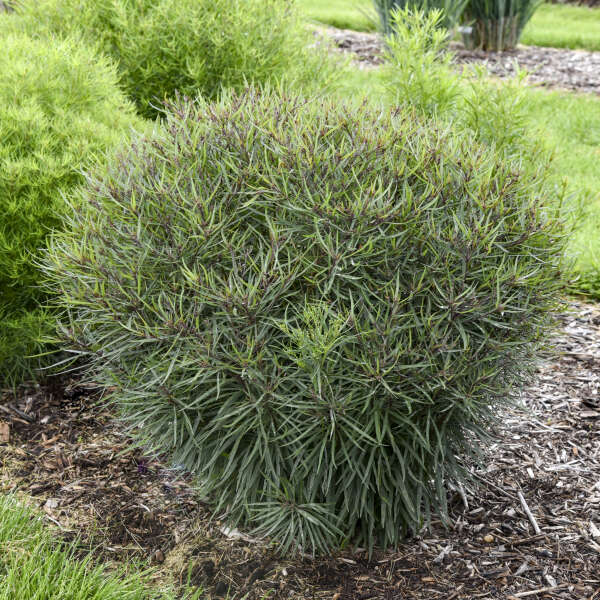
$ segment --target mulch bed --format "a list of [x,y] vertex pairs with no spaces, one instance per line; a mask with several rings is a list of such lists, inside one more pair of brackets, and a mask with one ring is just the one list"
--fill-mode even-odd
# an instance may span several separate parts
[[[456,61],[458,65],[475,64],[484,64],[492,75],[499,77],[510,77],[516,74],[516,66],[529,72],[528,79],[530,83],[546,87],[600,94],[600,52],[528,46],[522,46],[513,51],[499,53],[467,50],[460,44],[452,43],[451,48],[455,54]],[[354,61],[359,67],[366,68],[376,67],[383,62],[383,43],[380,35],[332,28],[324,30],[340,51],[352,54]]]
[[562,316],[562,329],[555,342],[561,355],[541,364],[534,382],[522,394],[523,405],[506,413],[497,443],[490,449],[487,469],[474,473],[481,486],[473,492],[458,490],[451,495],[452,528],[446,529],[437,523],[393,552],[377,552],[370,558],[359,548],[325,559],[280,560],[270,544],[226,528],[195,494],[190,476],[179,470],[168,468],[165,460],[134,449],[100,396],[70,383],[3,394],[0,406],[0,487],[4,492],[11,490],[37,504],[66,537],[76,536],[93,545],[102,558],[143,557],[158,565],[163,577],[184,580],[189,576],[213,598],[229,596],[236,599],[291,598],[346,600],[441,599],[445,600],[539,598],[600,600],[600,306],[572,302],[570,312]]

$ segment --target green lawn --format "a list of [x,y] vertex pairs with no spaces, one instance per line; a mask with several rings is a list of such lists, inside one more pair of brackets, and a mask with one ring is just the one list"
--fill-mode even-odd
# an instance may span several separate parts
[[[544,4],[538,10],[524,31],[522,43],[533,45],[600,50],[600,8],[552,4]],[[341,28],[353,29],[359,31],[374,31],[377,24],[372,0],[298,0],[308,19]]]
[[581,206],[583,213],[577,229],[570,240],[569,251],[576,260],[576,270],[581,278],[575,288],[582,292],[591,292],[600,299],[600,98],[591,95],[575,94],[564,92],[549,92],[542,90],[530,90],[529,95],[530,116],[533,126],[542,133],[554,151],[554,178],[557,185],[566,178],[571,196],[567,205],[575,211]]
[[590,8],[583,6],[579,6],[552,4],[543,4],[534,15],[530,23],[526,27],[521,40],[523,44],[577,49],[600,50],[600,8]]
[[376,17],[371,0],[298,0],[298,3],[302,8],[306,15],[310,20],[340,28],[351,29],[358,31],[374,31],[377,25]]
[[90,557],[81,557],[73,545],[61,544],[42,520],[10,496],[0,496],[0,600],[176,600],[199,600],[199,592],[180,595],[171,590],[163,590],[150,586],[146,573],[137,572],[129,574],[111,571],[103,567],[92,564]]

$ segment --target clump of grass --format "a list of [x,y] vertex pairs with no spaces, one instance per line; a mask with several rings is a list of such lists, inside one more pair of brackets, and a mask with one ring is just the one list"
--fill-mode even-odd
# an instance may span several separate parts
[[466,5],[469,0],[373,0],[379,18],[381,30],[385,35],[389,35],[393,33],[394,29],[394,22],[393,15],[394,11],[401,10],[420,11],[427,13],[434,10],[439,12],[439,16],[436,20],[436,25],[447,30],[453,30],[458,24]]
[[174,590],[154,588],[150,585],[147,572],[127,573],[125,569],[108,569],[92,562],[91,555],[81,556],[75,545],[62,542],[54,536],[42,520],[10,496],[0,496],[0,596],[0,600],[37,600],[41,599],[80,600],[173,600],[177,598],[189,600],[200,600],[200,591],[184,590],[183,595],[177,596]]
[[446,514],[445,484],[466,476],[460,457],[476,457],[500,408],[528,376],[549,328],[561,286],[562,224],[543,192],[544,170],[521,172],[514,162],[460,130],[423,120],[411,110],[351,107],[338,102],[249,90],[241,95],[228,95],[215,104],[178,102],[169,108],[164,125],[148,138],[139,138],[117,162],[96,171],[76,198],[67,231],[56,235],[46,261],[49,280],[59,290],[64,314],[61,331],[67,347],[84,360],[87,376],[107,387],[134,435],[195,471],[204,490],[233,523],[245,523],[280,542],[282,551],[325,552],[350,540],[369,547],[396,545],[405,532],[419,528],[432,513]]

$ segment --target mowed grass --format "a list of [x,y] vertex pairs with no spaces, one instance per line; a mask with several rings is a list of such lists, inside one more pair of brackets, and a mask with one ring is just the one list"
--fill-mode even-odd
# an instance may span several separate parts
[[349,29],[366,32],[375,31],[377,27],[376,14],[371,0],[297,0],[298,4],[308,19],[315,22],[343,29]]
[[[600,50],[600,8],[590,8],[583,6],[548,4],[540,6],[525,29],[521,42],[522,44],[564,48],[594,50]],[[372,0],[298,0],[300,6],[309,20],[341,28],[368,32],[377,30],[377,22]]]
[[196,600],[200,598],[197,592],[177,596],[174,591],[157,589],[150,586],[146,574],[142,572],[128,575],[122,570],[118,572],[110,571],[101,566],[93,565],[89,556],[82,558],[76,555],[74,545],[60,544],[41,519],[10,496],[0,496],[0,600],[173,600],[177,599]]
[[577,226],[569,244],[569,253],[575,260],[575,270],[580,279],[574,286],[577,291],[600,298],[600,97],[596,96],[563,92],[549,92],[541,90],[532,90],[528,92],[531,123],[543,136],[554,153],[553,174],[555,183],[559,185],[561,180],[566,180],[569,194],[566,205],[575,215],[580,212]]
[[537,10],[532,19],[525,29],[521,40],[521,44],[561,48],[580,49],[595,51],[600,51],[600,8],[591,8],[583,6],[552,4],[544,4]]

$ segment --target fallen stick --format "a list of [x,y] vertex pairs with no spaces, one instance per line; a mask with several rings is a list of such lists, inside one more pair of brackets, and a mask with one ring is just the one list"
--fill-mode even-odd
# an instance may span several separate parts
[[4,411],[5,413],[9,414],[13,413],[22,419],[23,419],[29,423],[35,423],[35,418],[20,410],[11,404],[7,404],[5,405],[0,405],[0,409]]
[[539,594],[558,590],[567,587],[565,584],[560,584],[562,585],[541,588],[534,590],[516,593],[510,596],[509,595],[509,599],[514,598],[522,598]]
[[541,536],[542,532],[536,520],[528,506],[526,501],[521,491],[518,491],[517,494],[521,504],[523,510],[527,516],[533,527],[536,534]]

